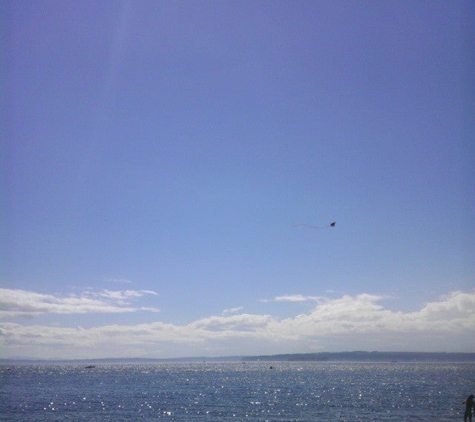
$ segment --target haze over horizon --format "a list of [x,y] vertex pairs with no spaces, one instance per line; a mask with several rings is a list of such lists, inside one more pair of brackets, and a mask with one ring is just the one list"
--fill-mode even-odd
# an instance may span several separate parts
[[1,157],[2,227],[0,309],[0,357],[69,358],[166,357],[258,355],[350,350],[471,352],[475,351],[475,141],[475,3],[468,1],[332,1],[216,2],[51,0],[24,3],[8,0],[0,4],[3,42],[4,140]]

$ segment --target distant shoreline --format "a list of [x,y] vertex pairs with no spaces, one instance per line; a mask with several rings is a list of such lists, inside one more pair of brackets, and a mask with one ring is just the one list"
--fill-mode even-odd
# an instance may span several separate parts
[[41,359],[16,357],[0,359],[0,364],[31,363],[82,363],[87,364],[92,362],[99,363],[151,363],[196,362],[274,362],[278,361],[285,362],[395,362],[448,362],[475,363],[475,353],[441,352],[383,352],[351,351],[349,352],[329,352],[307,353],[283,354],[251,356],[196,357],[164,358],[100,358],[96,359],[92,358],[86,359]]
[[262,361],[312,361],[325,362],[329,361],[338,362],[346,361],[361,362],[471,362],[475,363],[475,353],[439,352],[382,352],[353,351],[349,352],[327,352],[296,354],[283,354],[258,356],[247,358],[251,361],[259,360]]

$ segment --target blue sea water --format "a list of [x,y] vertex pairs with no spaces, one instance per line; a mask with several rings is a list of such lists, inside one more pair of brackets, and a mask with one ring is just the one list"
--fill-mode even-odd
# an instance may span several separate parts
[[321,362],[230,362],[219,363],[98,364],[94,369],[86,369],[84,364],[21,364],[0,366],[0,420],[7,422],[15,421],[102,421],[127,422],[160,420],[171,421],[270,421],[297,421],[301,422],[328,421],[463,421],[464,399],[475,390],[475,364],[459,363],[343,363]]

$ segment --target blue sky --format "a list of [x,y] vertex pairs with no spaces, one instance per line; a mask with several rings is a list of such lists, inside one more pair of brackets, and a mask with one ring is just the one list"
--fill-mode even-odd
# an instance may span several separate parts
[[[56,1],[2,2],[4,127],[6,141],[2,150],[3,242],[0,301],[2,356],[59,358],[216,356],[271,353],[356,350],[472,351],[475,345],[474,92],[474,8],[470,1],[224,1]],[[295,224],[317,225],[324,228],[294,228]]]

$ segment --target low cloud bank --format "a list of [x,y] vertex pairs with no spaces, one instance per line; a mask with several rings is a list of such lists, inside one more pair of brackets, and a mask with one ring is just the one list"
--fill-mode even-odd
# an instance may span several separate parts
[[[267,354],[295,352],[357,350],[404,351],[441,351],[472,352],[475,321],[475,293],[453,292],[434,302],[428,303],[416,312],[395,312],[384,308],[381,303],[386,297],[368,294],[363,294],[332,299],[319,297],[314,308],[309,312],[281,320],[270,315],[238,313],[241,309],[237,308],[183,325],[159,322],[131,325],[116,325],[98,326],[86,329],[55,326],[25,325],[9,322],[2,323],[0,330],[0,343],[5,355],[25,355],[45,358],[154,357],[209,356]],[[129,306],[131,302],[142,296],[153,292],[135,291],[90,293],[84,297],[69,296],[61,298],[22,291],[6,291],[0,292],[4,315],[17,313],[134,312],[141,308]],[[13,298],[22,299],[14,305]]]

